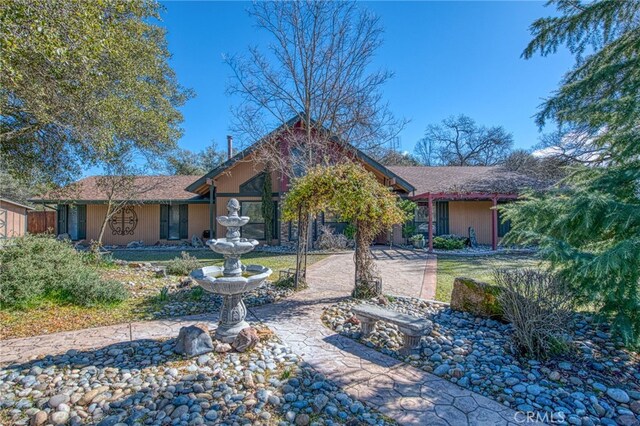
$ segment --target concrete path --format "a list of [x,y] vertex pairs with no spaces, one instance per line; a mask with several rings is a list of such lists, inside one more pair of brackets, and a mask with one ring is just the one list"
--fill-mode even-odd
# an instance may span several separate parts
[[[348,295],[352,289],[353,265],[352,253],[332,256],[313,265],[308,272],[309,289],[298,293],[285,301],[250,309],[253,319],[266,323],[299,355],[312,366],[345,389],[347,393],[379,410],[402,425],[503,425],[519,423],[517,413],[496,402],[392,358],[335,333],[321,324],[320,319],[323,310]],[[69,332],[0,342],[0,365],[34,358],[46,354],[62,353],[70,349],[91,349],[119,342],[148,338],[175,337],[182,326],[204,320],[214,327],[216,320],[214,316],[193,316],[172,320],[144,322]],[[426,291],[424,272],[430,268],[427,255],[392,249],[376,249],[374,253],[381,270],[385,291],[394,294],[418,297]]]

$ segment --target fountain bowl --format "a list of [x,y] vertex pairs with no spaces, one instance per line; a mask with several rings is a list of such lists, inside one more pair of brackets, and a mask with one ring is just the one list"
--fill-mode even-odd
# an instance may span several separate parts
[[233,216],[218,216],[217,219],[218,223],[225,227],[241,227],[248,223],[250,219],[248,216]]
[[260,286],[272,273],[272,269],[259,265],[245,265],[243,268],[243,275],[239,276],[224,276],[224,268],[221,266],[209,266],[197,269],[191,272],[190,276],[206,291],[216,294],[225,295],[232,295],[241,294],[252,291]]
[[257,240],[251,239],[241,238],[238,240],[230,240],[226,238],[222,238],[218,239],[212,239],[207,241],[206,243],[215,253],[230,255],[239,255],[247,253],[251,251],[259,244]]

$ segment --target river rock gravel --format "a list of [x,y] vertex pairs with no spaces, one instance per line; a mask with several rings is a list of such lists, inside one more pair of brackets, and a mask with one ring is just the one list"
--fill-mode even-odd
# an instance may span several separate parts
[[520,358],[514,354],[510,338],[511,326],[497,321],[476,317],[470,314],[451,310],[448,305],[414,298],[388,297],[365,302],[385,305],[386,308],[432,320],[434,324],[434,331],[421,339],[420,353],[402,357],[398,352],[402,342],[402,335],[394,325],[378,321],[373,333],[366,339],[361,338],[359,321],[355,321],[351,308],[358,302],[353,300],[343,301],[325,310],[323,320],[326,325],[343,335],[361,341],[365,344],[475,392],[491,398],[519,411],[536,413],[546,423],[584,425],[640,425],[640,359],[637,354],[623,349],[620,343],[612,338],[605,324],[596,324],[591,316],[575,314],[571,349],[567,355],[546,361]]
[[23,425],[70,425],[93,424],[100,426],[147,425],[200,425],[204,424],[229,425],[342,425],[385,425],[394,423],[349,397],[339,388],[309,367],[273,335],[248,352],[210,353],[188,359],[174,353],[174,340],[159,341],[145,340],[114,345],[94,351],[70,351],[62,355],[45,357],[28,363],[0,368],[0,424]]

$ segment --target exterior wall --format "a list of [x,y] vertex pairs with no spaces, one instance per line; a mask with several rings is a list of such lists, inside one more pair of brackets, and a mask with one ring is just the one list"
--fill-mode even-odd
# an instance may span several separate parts
[[203,231],[209,229],[209,204],[190,204],[188,208],[188,234],[190,239],[194,234],[200,238],[202,238]]
[[[137,216],[138,222],[133,235],[113,235],[111,230],[107,224],[103,239],[103,245],[125,245],[132,241],[143,241],[145,245],[152,245],[159,241],[160,223],[160,208],[158,204],[148,204],[133,207]],[[86,240],[89,241],[98,239],[100,231],[107,209],[107,205],[92,204],[88,204],[87,209]]]
[[0,209],[6,211],[6,223],[5,228],[0,231],[2,231],[0,237],[5,237],[10,238],[24,235],[26,233],[27,219],[27,209],[4,201],[0,201]]
[[[145,245],[153,245],[159,242],[163,244],[178,244],[185,240],[160,240],[160,204],[145,204],[134,207],[138,220],[138,223],[134,231],[133,235],[113,235],[111,230],[108,224],[103,237],[103,245],[125,245],[132,241],[143,241]],[[201,238],[204,230],[209,228],[209,208],[208,204],[189,204],[188,211],[188,235],[189,241],[194,234]],[[87,207],[87,218],[86,241],[97,240],[107,209],[106,205],[90,204]]]
[[[240,185],[244,183],[258,174],[264,171],[264,165],[253,161],[251,155],[245,159],[237,163],[227,171],[215,179],[216,193],[221,194],[238,194],[240,189]],[[276,173],[272,173],[272,184],[273,192],[278,192],[280,187],[280,181],[278,176]]]
[[476,233],[477,240],[479,244],[488,245],[492,243],[492,201],[449,201],[449,233],[468,237],[468,228],[473,227]]

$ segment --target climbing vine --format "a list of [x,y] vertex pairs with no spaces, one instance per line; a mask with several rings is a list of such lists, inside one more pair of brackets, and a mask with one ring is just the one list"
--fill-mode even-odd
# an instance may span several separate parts
[[374,285],[377,271],[369,248],[375,236],[385,229],[391,228],[395,224],[403,223],[407,217],[398,204],[398,197],[377,181],[376,177],[361,166],[351,162],[330,166],[318,166],[310,169],[306,175],[295,180],[284,201],[282,210],[283,220],[296,220],[304,216],[314,216],[324,211],[337,212],[341,221],[353,223],[356,230],[354,238],[356,243],[355,258],[356,271],[353,297],[364,298],[377,295],[381,290]]

